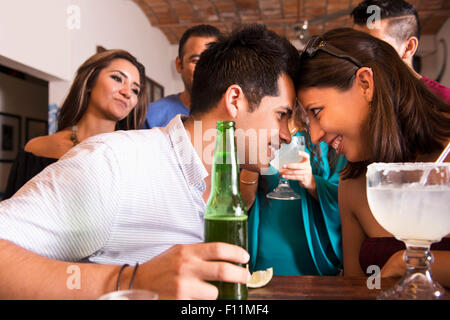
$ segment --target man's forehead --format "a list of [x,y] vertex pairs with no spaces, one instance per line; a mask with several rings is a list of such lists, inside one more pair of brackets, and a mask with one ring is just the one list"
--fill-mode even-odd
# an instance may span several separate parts
[[198,36],[192,36],[186,41],[182,49],[185,54],[189,51],[193,50],[202,51],[206,49],[206,45],[216,40],[216,38],[214,37],[206,36],[208,37]]

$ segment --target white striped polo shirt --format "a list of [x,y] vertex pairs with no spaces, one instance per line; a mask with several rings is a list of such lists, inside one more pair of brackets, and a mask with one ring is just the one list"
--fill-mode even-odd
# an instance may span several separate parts
[[11,198],[0,203],[0,239],[8,240],[26,249],[46,257],[67,261],[87,261],[107,264],[142,263],[159,254],[175,244],[197,243],[203,241],[204,212],[205,206],[202,195],[206,187],[204,180],[208,174],[190,141],[180,117],[176,116],[167,127],[148,130],[119,131],[91,137],[73,148],[58,161],[45,169],[26,184]]

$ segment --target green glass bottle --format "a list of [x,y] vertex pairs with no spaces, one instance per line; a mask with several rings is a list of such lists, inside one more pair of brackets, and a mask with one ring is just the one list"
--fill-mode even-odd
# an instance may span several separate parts
[[[237,245],[247,250],[247,219],[246,208],[241,196],[239,188],[239,170],[235,140],[235,131],[234,122],[230,121],[217,121],[217,132],[215,149],[211,175],[211,192],[207,204],[205,215],[205,242],[224,242]],[[219,282],[212,282],[218,287],[219,291],[218,299],[225,300],[233,299],[236,300],[246,300],[248,293],[246,284]]]

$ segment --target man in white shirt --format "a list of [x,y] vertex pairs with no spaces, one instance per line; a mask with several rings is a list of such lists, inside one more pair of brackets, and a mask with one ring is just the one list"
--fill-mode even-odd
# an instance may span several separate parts
[[[216,120],[233,120],[237,127],[245,132],[256,131],[259,151],[257,161],[250,161],[249,146],[245,144],[245,168],[254,171],[266,166],[281,142],[290,142],[288,121],[295,103],[295,92],[292,80],[297,69],[298,53],[290,43],[261,26],[248,26],[213,45],[204,52],[196,67],[192,92],[191,115],[189,119],[174,118],[166,128],[112,133],[96,136],[86,140],[30,181],[10,199],[0,204],[0,298],[41,299],[94,299],[115,289],[121,264],[141,263],[134,278],[134,288],[148,289],[157,293],[161,299],[213,299],[217,297],[217,288],[206,281],[215,280],[246,283],[249,275],[247,270],[228,262],[246,264],[249,259],[248,253],[239,247],[223,243],[203,243],[203,214],[210,189],[211,153],[206,152],[213,142],[206,132],[215,132]],[[75,289],[68,285],[68,270],[78,270],[82,282]],[[119,283],[121,288],[127,288],[134,268],[124,268]]]

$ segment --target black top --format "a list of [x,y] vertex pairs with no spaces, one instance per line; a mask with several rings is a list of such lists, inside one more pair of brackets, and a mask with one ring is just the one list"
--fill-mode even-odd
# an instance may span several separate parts
[[[406,249],[404,242],[397,239],[393,237],[376,237],[372,238],[368,237],[363,242],[360,249],[359,261],[362,269],[365,272],[370,265],[378,265],[381,269],[388,260],[395,252]],[[450,251],[450,238],[443,237],[440,242],[438,242],[431,244],[431,250],[441,250]]]
[[8,179],[7,185],[3,199],[4,200],[8,199],[14,195],[24,184],[40,172],[49,165],[59,160],[55,158],[49,158],[37,156],[29,152],[23,151],[23,149],[19,151],[11,169]]

